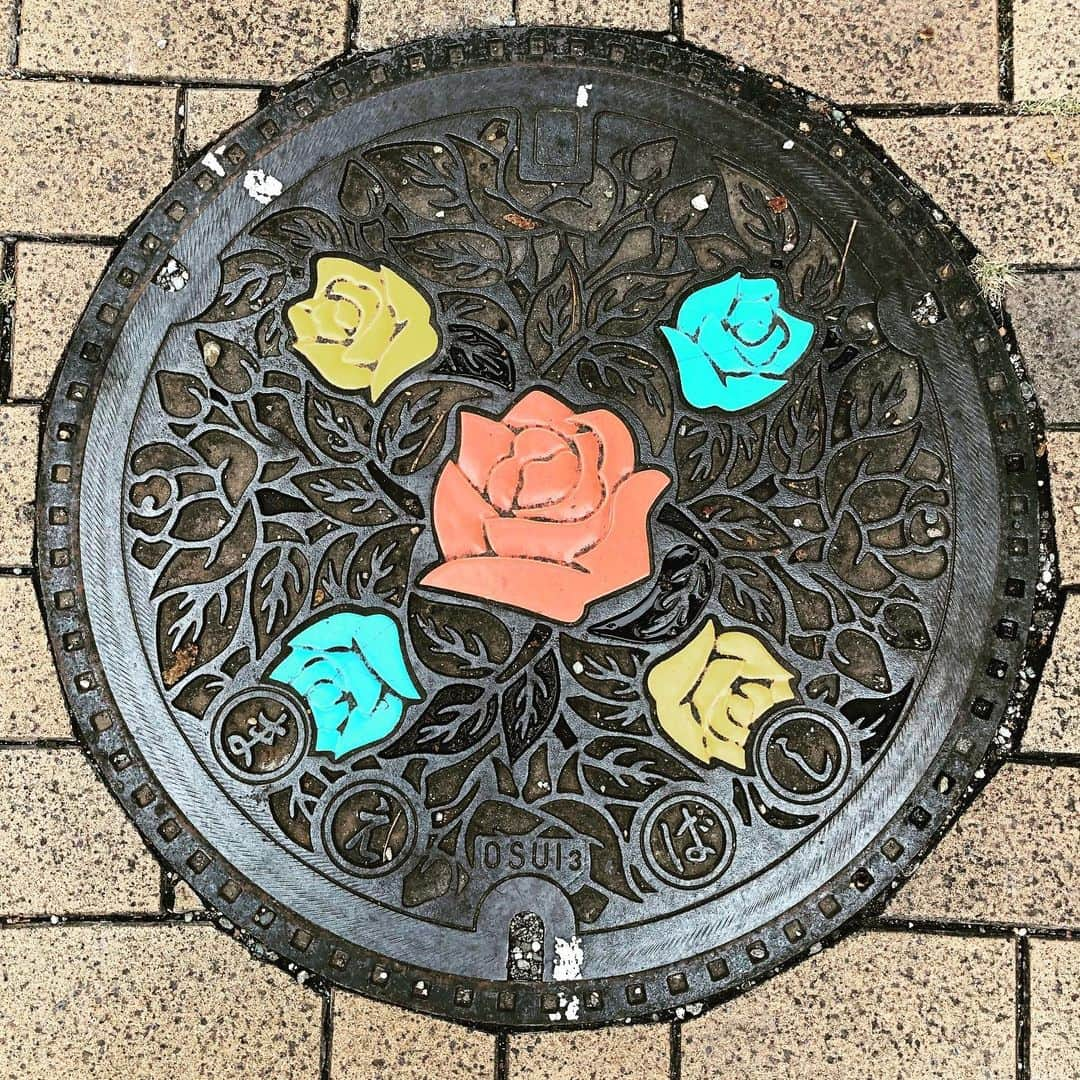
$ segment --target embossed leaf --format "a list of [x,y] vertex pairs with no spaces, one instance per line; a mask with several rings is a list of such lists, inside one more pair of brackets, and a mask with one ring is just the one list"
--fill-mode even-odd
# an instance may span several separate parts
[[857,436],[891,432],[915,419],[921,409],[922,383],[919,360],[890,347],[864,358],[850,372],[845,379],[838,397],[833,419],[832,436],[838,442]]
[[482,678],[489,675],[509,658],[512,641],[509,631],[496,616],[480,608],[452,605],[430,600],[414,595],[409,601],[409,624],[413,641],[421,660],[426,666],[440,674],[455,678]]
[[438,298],[448,321],[458,320],[480,324],[494,331],[502,337],[516,338],[517,332],[515,323],[503,307],[489,298],[479,294],[465,292],[443,291]]
[[470,749],[483,739],[494,725],[498,709],[499,698],[478,684],[456,683],[440,688],[420,716],[407,731],[382,752],[386,757],[395,758],[417,753],[446,755],[458,753]]
[[207,429],[191,440],[191,444],[210,468],[218,472],[220,488],[233,506],[238,505],[256,476],[259,463],[257,454],[253,447],[237,435],[216,429]]
[[368,536],[357,551],[349,570],[352,591],[358,596],[372,595],[389,604],[398,605],[404,602],[409,579],[412,554],[419,531],[418,527],[402,524],[383,529]]
[[439,284],[476,289],[490,287],[503,279],[508,266],[505,248],[499,241],[485,233],[462,229],[446,229],[392,238],[391,242],[397,254],[421,275]]
[[764,415],[753,419],[738,429],[734,437],[727,480],[730,487],[738,488],[753,476],[759,466],[764,448],[767,421]]
[[201,543],[211,540],[232,522],[232,513],[219,498],[209,495],[204,498],[195,499],[185,504],[177,516],[169,533],[174,538],[187,543]]
[[223,652],[233,640],[240,620],[246,574],[240,573],[227,582],[215,583],[210,588],[200,588],[195,585],[172,593],[160,603],[157,614],[157,634],[159,671],[166,689],[177,685],[190,673],[206,665]]
[[902,470],[918,438],[920,431],[918,424],[888,434],[868,436],[845,444],[831,456],[825,474],[825,486],[826,504],[831,515],[835,514],[847,492],[861,476],[883,476],[894,475]]
[[814,472],[824,453],[827,427],[827,410],[820,370],[813,370],[796,386],[773,421],[769,438],[771,459],[779,472],[802,475]]
[[609,337],[621,337],[635,334],[661,315],[693,275],[689,272],[663,274],[640,271],[633,271],[616,275],[594,287],[588,306],[586,319],[590,328]]
[[192,375],[180,372],[168,371],[158,371],[156,378],[159,399],[162,407],[168,415],[180,419],[188,420],[199,416],[208,403],[209,388],[203,381]]
[[271,643],[288,628],[298,615],[308,592],[310,570],[306,556],[300,547],[280,544],[268,549],[260,558],[252,575],[251,588],[251,615],[256,637],[256,656],[263,655]]
[[660,453],[666,443],[673,419],[673,398],[670,384],[662,366],[648,352],[630,345],[601,343],[596,345],[578,362],[578,373],[584,388],[599,396],[613,399],[636,414],[648,434],[651,447],[655,453]]
[[538,370],[542,370],[549,359],[558,355],[575,340],[582,328],[583,312],[582,287],[580,277],[573,261],[566,258],[558,270],[536,292],[530,305],[525,323],[524,338],[530,357]]
[[233,341],[216,336],[205,330],[196,330],[195,339],[207,371],[214,383],[221,389],[231,394],[240,395],[246,393],[252,387],[252,375],[259,372],[259,364],[247,350]]
[[444,896],[450,892],[458,876],[456,863],[441,855],[429,855],[406,874],[402,881],[402,903],[406,908],[419,906]]
[[635,705],[600,700],[584,695],[575,695],[567,698],[567,704],[577,716],[591,725],[605,731],[635,735],[648,735],[652,730],[643,712]]
[[836,650],[829,655],[837,670],[872,690],[887,693],[893,688],[880,647],[874,638],[860,630],[844,629],[836,636]]
[[325,393],[312,381],[308,381],[305,393],[305,425],[314,443],[322,453],[335,460],[347,463],[354,463],[367,457],[373,420],[367,410],[354,399],[345,399]]
[[654,642],[668,640],[681,634],[697,621],[712,592],[714,579],[711,558],[696,544],[678,544],[665,554],[654,584],[645,598],[628,611],[590,628],[596,635],[632,642]]
[[366,474],[355,468],[333,467],[305,472],[292,477],[292,482],[303,494],[313,508],[341,522],[356,526],[380,524],[392,520],[393,514],[381,499],[381,492]]
[[616,645],[593,643],[562,634],[560,638],[560,649],[564,664],[576,681],[592,693],[613,701],[637,701],[640,697],[640,676],[646,655],[642,650]]
[[673,231],[682,231],[692,229],[706,214],[719,181],[714,175],[695,179],[672,188],[663,194],[656,202],[653,213],[654,218],[658,225]]
[[914,604],[898,602],[889,602],[883,609],[879,628],[882,638],[893,648],[903,650],[925,650],[930,648],[931,640],[922,612]]
[[838,298],[842,286],[841,261],[841,252],[817,225],[811,224],[806,241],[792,257],[787,269],[796,300],[812,308],[819,309],[826,308]]
[[699,519],[708,524],[710,533],[726,548],[737,551],[764,551],[777,550],[790,545],[791,539],[776,519],[762,507],[740,497],[728,494],[718,494],[704,497],[691,505],[690,509]]
[[773,577],[758,561],[742,556],[727,556],[719,564],[720,582],[719,599],[725,610],[734,617],[761,628],[779,641],[784,641],[785,611],[783,597]]
[[746,249],[733,238],[720,234],[689,236],[686,240],[698,265],[702,270],[710,272],[732,268],[743,263],[747,255]]
[[376,148],[367,152],[366,157],[386,179],[388,187],[407,209],[417,216],[430,221],[439,220],[451,225],[467,223],[471,217],[466,205],[466,181],[461,164],[450,148],[442,143],[417,141]]
[[559,698],[559,684],[558,665],[554,652],[549,649],[516,677],[502,694],[501,717],[506,747],[512,765],[546,732],[554,717]]
[[780,199],[780,192],[752,175],[717,159],[726,192],[729,211],[739,242],[750,251],[770,258],[781,258],[786,244],[798,244],[798,224],[794,212],[786,198]]
[[508,350],[501,340],[484,328],[462,324],[451,324],[443,358],[435,369],[438,373],[476,378],[509,389],[513,389],[515,377],[513,360]]
[[885,745],[900,719],[909,697],[913,684],[909,681],[900,691],[888,697],[854,699],[844,704],[840,710],[844,717],[865,734],[859,743],[861,759],[865,765]]
[[619,152],[628,176],[637,186],[647,188],[655,186],[669,174],[677,144],[676,138],[663,138],[641,144],[628,151]]
[[254,548],[256,537],[255,515],[250,503],[246,502],[232,530],[213,546],[203,546],[176,550],[165,565],[150,596],[156,598],[182,588],[215,582],[234,574],[245,565]]
[[691,499],[704,491],[715,482],[727,464],[732,448],[732,429],[728,424],[710,425],[694,417],[684,417],[676,428],[675,453],[678,471],[678,485],[677,494],[680,501]]
[[603,736],[589,742],[584,749],[584,757],[601,764],[582,763],[582,775],[593,790],[609,799],[628,799],[638,802],[644,801],[649,795],[669,782],[692,782],[700,779],[697,773],[659,747],[645,741],[627,737]]
[[542,805],[543,812],[569,826],[573,831],[590,837],[590,876],[593,881],[608,891],[635,901],[641,899],[627,877],[622,855],[622,847],[619,836],[610,821],[599,809],[579,799],[564,798],[553,800]]
[[221,260],[221,283],[218,294],[207,309],[198,318],[204,322],[220,322],[245,318],[270,306],[280,295],[287,280],[285,263],[279,254],[262,250],[251,250],[228,256]]
[[323,212],[312,208],[294,207],[277,212],[262,220],[251,230],[251,234],[258,239],[272,244],[286,252],[294,258],[307,256],[316,251],[338,248],[342,245],[341,232],[333,219]]
[[341,184],[338,193],[338,200],[344,210],[352,216],[363,221],[374,216],[382,202],[383,197],[381,187],[373,174],[356,160],[349,160],[346,165]]
[[391,471],[398,475],[410,474],[423,468],[439,457],[443,449],[449,416],[455,406],[464,402],[490,397],[487,391],[461,383],[426,381],[410,385],[392,400],[385,413],[378,432],[377,443],[383,459],[391,462]]

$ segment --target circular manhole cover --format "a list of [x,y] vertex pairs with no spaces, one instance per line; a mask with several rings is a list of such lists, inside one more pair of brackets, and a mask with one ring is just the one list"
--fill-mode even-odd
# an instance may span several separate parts
[[39,560],[51,637],[80,736],[154,848],[216,909],[281,958],[368,993],[469,1022],[530,1027],[663,1014],[734,990],[827,937],[912,867],[963,797],[995,734],[1006,742],[1027,702],[1033,611],[1048,590],[1049,521],[1038,487],[1034,405],[1026,406],[1013,356],[965,268],[966,242],[827,105],[698,52],[623,34],[520,29],[411,46],[341,66],[281,96],[180,178],[137,225],[107,271],[61,368],[44,434]]

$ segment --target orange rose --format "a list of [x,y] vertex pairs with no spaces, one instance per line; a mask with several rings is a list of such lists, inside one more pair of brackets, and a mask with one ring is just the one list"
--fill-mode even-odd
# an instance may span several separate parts
[[671,480],[655,468],[635,472],[636,456],[632,434],[619,418],[603,408],[577,414],[552,395],[535,389],[515,404],[500,422],[471,411],[461,411],[458,458],[444,465],[434,490],[433,527],[445,561],[426,573],[422,585],[514,606],[564,623],[580,620],[587,604],[646,578],[652,570],[647,515]]

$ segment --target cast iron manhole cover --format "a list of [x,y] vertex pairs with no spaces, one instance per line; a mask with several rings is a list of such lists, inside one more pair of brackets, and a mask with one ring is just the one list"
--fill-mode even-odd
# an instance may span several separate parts
[[279,957],[359,990],[460,1020],[511,1025],[579,1024],[668,1013],[736,989],[823,940],[913,865],[965,794],[996,733],[1004,745],[1025,705],[1049,532],[1021,371],[964,266],[970,251],[954,229],[825,104],[688,48],[623,34],[515,29],[411,46],[341,66],[279,97],[175,183],[136,227],[108,270],[64,360],[44,432],[39,559],[52,642],[81,739],[152,845],[213,907]]

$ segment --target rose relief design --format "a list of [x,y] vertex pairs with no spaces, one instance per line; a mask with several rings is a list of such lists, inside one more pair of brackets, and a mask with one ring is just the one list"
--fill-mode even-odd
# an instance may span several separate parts
[[562,622],[577,622],[590,602],[643,580],[652,570],[648,518],[652,506],[671,480],[655,468],[636,471],[636,451],[628,427],[610,411],[598,409],[577,414],[549,393],[537,390],[525,395],[499,422],[464,409],[460,415],[461,434],[457,460],[448,462],[439,475],[433,501],[433,526],[445,561],[420,579],[423,585],[508,604]]
[[346,390],[368,389],[372,402],[378,401],[389,385],[435,353],[439,335],[430,323],[431,307],[418,291],[393,270],[381,265],[376,270],[346,258],[324,257],[317,260],[314,291],[309,298],[296,301],[288,308],[287,318],[295,336],[294,346],[330,385]]
[[[494,112],[375,142],[327,165],[328,180],[281,195],[220,257],[220,284],[203,312],[175,330],[146,387],[139,430],[156,433],[129,455],[125,544],[162,689],[194,744],[216,730],[271,769],[231,769],[221,783],[262,785],[236,797],[292,853],[389,906],[454,926],[467,925],[506,867],[499,857],[559,843],[575,876],[558,880],[581,928],[645,920],[677,891],[753,873],[776,846],[746,843],[747,829],[769,829],[792,847],[817,827],[884,753],[935,645],[952,552],[951,481],[943,429],[919,359],[890,341],[875,279],[791,198],[688,134],[611,128],[589,181],[559,184],[521,180],[515,122]],[[223,718],[227,701],[252,704]]]

